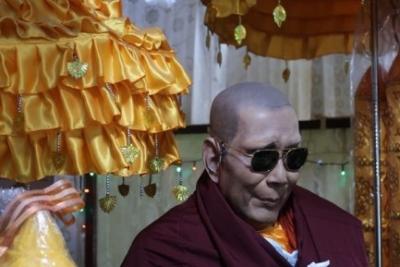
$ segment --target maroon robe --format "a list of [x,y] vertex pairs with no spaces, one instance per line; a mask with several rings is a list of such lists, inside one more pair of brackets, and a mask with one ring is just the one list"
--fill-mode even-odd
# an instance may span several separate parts
[[[205,172],[199,180],[195,193],[184,203],[173,208],[145,229],[136,237],[121,266],[126,267],[222,267],[290,267],[289,263],[281,256],[275,250],[268,242],[249,225],[236,215],[227,203],[214,182],[213,183]],[[331,203],[296,185],[287,204],[292,205],[294,213],[296,234],[299,257],[296,266],[305,267],[312,262],[317,262],[330,260],[330,267],[368,267],[360,222],[351,215]]]

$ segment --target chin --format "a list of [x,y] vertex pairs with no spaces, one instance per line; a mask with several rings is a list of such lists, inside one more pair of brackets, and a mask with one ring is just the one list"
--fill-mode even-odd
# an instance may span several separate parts
[[271,211],[267,211],[263,210],[262,213],[264,214],[253,214],[249,216],[246,217],[248,218],[246,221],[253,226],[256,230],[260,230],[264,228],[272,225],[276,222],[278,218],[279,212]]

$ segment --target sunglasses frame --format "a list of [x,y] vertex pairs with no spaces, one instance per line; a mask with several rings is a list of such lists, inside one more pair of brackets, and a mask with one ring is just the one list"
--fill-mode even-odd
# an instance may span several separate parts
[[[306,151],[306,159],[308,155],[308,149],[304,147],[299,147],[289,148],[281,150],[277,149],[259,149],[250,154],[246,153],[239,149],[221,142],[219,142],[220,145],[223,151],[222,150],[222,155],[227,152],[228,152],[228,148],[238,152],[239,153],[244,156],[251,158],[250,166],[249,166],[253,172],[266,173],[270,172],[275,168],[281,158],[285,169],[286,170],[290,172],[299,172],[299,170],[303,167],[305,163],[299,168],[297,169],[290,169],[287,164],[287,155],[292,151],[296,150],[301,149]],[[258,171],[254,170],[253,165],[253,160],[254,156],[257,152],[261,152],[264,151],[270,151],[277,152],[279,157],[278,158],[275,163],[271,169],[262,171]]]

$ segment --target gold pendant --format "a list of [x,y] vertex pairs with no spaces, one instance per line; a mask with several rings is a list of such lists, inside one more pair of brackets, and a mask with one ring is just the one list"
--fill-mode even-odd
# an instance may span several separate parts
[[188,197],[188,188],[186,186],[180,185],[178,185],[173,188],[173,193],[175,197],[178,201],[183,201],[187,199]]
[[285,21],[287,16],[285,8],[279,2],[277,6],[274,8],[273,13],[274,22],[276,23],[278,27],[281,27],[282,23]]
[[242,42],[246,37],[246,28],[241,24],[240,24],[236,26],[234,30],[234,37],[239,46]]
[[282,77],[285,82],[286,83],[287,83],[289,78],[290,78],[290,72],[289,68],[286,67],[282,73]]
[[121,152],[125,160],[128,164],[133,164],[135,160],[139,155],[139,150],[131,144],[128,145],[120,147],[121,151]]
[[247,53],[246,53],[243,58],[243,63],[246,70],[247,70],[249,66],[251,63],[251,58],[249,54]]
[[119,193],[124,197],[128,195],[129,193],[130,188],[129,185],[125,184],[125,179],[123,176],[123,180],[122,184],[119,185],[118,188]]
[[60,170],[63,166],[66,160],[66,158],[64,154],[60,152],[53,152],[52,159],[54,165],[56,169],[56,170]]
[[24,130],[24,123],[25,119],[24,118],[24,114],[22,112],[18,112],[16,115],[15,119],[14,117],[13,128],[14,132],[19,133],[23,132]]
[[150,160],[149,164],[149,168],[152,173],[157,173],[161,171],[164,165],[164,160],[158,156]]
[[67,69],[70,76],[76,79],[82,78],[87,72],[88,68],[88,64],[80,61],[78,58],[75,58],[72,62],[68,62],[67,65]]
[[107,195],[99,200],[100,206],[103,211],[107,213],[109,213],[116,207],[117,201],[116,196],[111,195],[109,194],[105,194]]

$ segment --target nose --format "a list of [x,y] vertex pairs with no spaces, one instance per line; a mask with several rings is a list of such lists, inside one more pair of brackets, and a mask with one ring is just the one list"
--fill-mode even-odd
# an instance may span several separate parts
[[266,179],[267,184],[272,187],[273,186],[280,186],[285,185],[288,183],[287,176],[287,172],[285,168],[283,163],[282,159],[283,158],[279,159],[276,165],[273,170],[271,170]]

